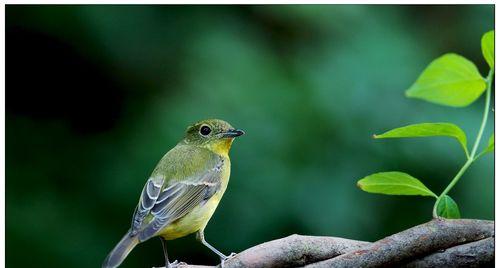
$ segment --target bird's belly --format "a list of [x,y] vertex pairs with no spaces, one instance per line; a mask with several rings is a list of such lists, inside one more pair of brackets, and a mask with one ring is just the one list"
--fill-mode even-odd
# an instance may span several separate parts
[[208,222],[213,214],[222,196],[222,193],[217,193],[205,203],[200,205],[196,207],[189,213],[183,217],[175,221],[170,224],[158,234],[167,240],[171,240],[179,238],[188,235],[197,231],[204,227]]

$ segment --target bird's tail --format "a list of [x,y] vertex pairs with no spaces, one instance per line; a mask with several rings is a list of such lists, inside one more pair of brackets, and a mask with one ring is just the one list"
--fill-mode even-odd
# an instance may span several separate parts
[[137,235],[130,236],[130,232],[127,232],[121,240],[109,254],[106,258],[103,263],[102,268],[115,268],[119,266],[131,251],[139,242]]

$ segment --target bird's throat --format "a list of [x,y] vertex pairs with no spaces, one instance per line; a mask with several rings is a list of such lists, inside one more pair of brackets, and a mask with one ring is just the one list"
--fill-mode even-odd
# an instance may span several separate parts
[[228,156],[229,151],[233,142],[234,138],[225,138],[227,139],[222,139],[212,143],[208,145],[209,149],[217,154],[225,156]]

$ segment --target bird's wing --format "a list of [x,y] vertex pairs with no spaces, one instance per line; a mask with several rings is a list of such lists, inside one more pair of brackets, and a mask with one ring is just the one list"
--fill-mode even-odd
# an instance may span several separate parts
[[[133,220],[136,225],[135,232],[139,234],[139,240],[144,241],[150,238],[170,223],[186,215],[195,207],[213,196],[221,186],[221,175],[223,160],[220,160],[211,168],[184,180],[172,183],[156,194],[156,188],[152,187],[151,195],[149,194],[146,185],[146,196],[144,196],[144,191],[138,208],[146,208],[136,213],[139,220]],[[150,217],[146,223],[143,219]],[[153,202],[152,207],[148,206]]]
[[133,215],[131,227],[131,234],[134,235],[138,232],[144,220],[154,206],[158,198],[161,193],[161,189],[165,180],[163,177],[150,177],[146,183],[142,191],[139,203],[136,208]]

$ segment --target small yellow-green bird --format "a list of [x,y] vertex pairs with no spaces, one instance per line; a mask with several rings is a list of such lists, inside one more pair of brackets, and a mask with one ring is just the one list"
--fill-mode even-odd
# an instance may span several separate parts
[[228,154],[234,138],[244,134],[243,130],[233,128],[230,124],[222,120],[211,119],[198,122],[187,128],[184,138],[159,161],[145,185],[134,213],[130,229],[107,257],[101,267],[105,268],[118,267],[137,244],[156,236],[160,237],[163,247],[166,267],[173,267],[176,263],[169,263],[166,246],[166,240],[173,240],[197,232],[197,236],[201,243],[210,249],[220,257],[222,265],[228,257],[206,242],[204,236],[204,230],[215,210],[227,187],[230,175],[230,160]]

